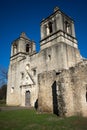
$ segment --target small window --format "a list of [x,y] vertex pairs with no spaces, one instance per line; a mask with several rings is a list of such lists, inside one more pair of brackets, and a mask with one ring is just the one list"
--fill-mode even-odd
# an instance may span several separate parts
[[25,68],[28,72],[30,65],[28,64],[26,64],[26,68]]
[[25,78],[24,77],[24,73],[22,71],[21,75],[21,79]]
[[45,24],[43,30],[44,36],[44,38],[47,34],[47,29],[46,31],[47,27]]
[[58,71],[60,72],[56,72],[56,75],[58,75],[62,72]]
[[53,22],[49,22],[47,25],[47,31],[46,29],[47,35],[48,35],[53,32],[52,23]]
[[49,53],[48,58],[49,62],[51,59],[51,55]]
[[35,77],[36,73],[36,69],[33,69],[33,74]]
[[13,54],[16,54],[17,52],[17,45],[13,45]]
[[49,24],[49,33],[52,33],[53,29],[52,31],[52,22],[49,22],[48,26]]
[[71,34],[71,26],[69,22],[65,21],[65,31],[70,34]]
[[29,52],[29,48],[30,48],[28,43],[27,45],[26,43],[26,52],[28,53]]
[[11,93],[15,92],[14,91],[14,87],[11,87]]
[[57,30],[56,23],[56,18],[53,23],[53,28],[54,26],[53,31],[53,32],[57,31],[56,28]]

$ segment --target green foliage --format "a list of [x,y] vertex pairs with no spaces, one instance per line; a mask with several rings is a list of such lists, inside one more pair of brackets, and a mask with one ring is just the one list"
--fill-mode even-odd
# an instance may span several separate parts
[[5,84],[7,84],[7,78],[8,72],[6,68],[0,66],[0,87]]
[[6,97],[7,85],[3,85],[0,89],[0,100],[2,100],[6,99]]
[[0,100],[0,104],[4,104],[2,105],[6,104],[6,100]]
[[35,112],[37,111],[33,110],[28,110],[29,109],[25,110],[21,110],[5,111],[0,111],[0,130],[87,130],[87,118],[79,117],[74,117],[64,118],[60,118],[55,115],[51,114],[39,114]]

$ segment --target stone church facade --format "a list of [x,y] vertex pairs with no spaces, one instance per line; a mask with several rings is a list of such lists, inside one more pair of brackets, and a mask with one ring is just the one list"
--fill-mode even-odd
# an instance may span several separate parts
[[7,105],[16,106],[21,106],[34,107],[38,105],[38,111],[41,112],[49,112],[54,113],[60,116],[68,116],[80,114],[87,116],[87,81],[86,77],[87,73],[87,61],[82,59],[82,58],[78,49],[78,44],[76,39],[75,32],[74,21],[57,7],[56,7],[51,15],[41,21],[40,27],[41,31],[40,50],[40,52],[36,52],[35,42],[31,40],[27,37],[25,33],[21,33],[20,37],[13,41],[12,43],[11,50],[11,54],[8,75],[7,100]]

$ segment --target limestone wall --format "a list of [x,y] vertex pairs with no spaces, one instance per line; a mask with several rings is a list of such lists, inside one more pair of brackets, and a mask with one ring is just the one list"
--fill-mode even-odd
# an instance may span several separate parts
[[51,71],[49,72],[45,72],[41,74],[39,74],[39,91],[38,106],[39,104],[38,110],[41,112],[51,112],[56,114],[60,116],[65,116],[80,115],[87,116],[87,61],[83,61],[79,63],[74,67],[72,67],[67,70],[63,70],[60,72]]
[[38,100],[39,98],[38,103],[38,107],[39,105],[38,110],[41,112],[52,112],[53,110],[53,106],[52,91],[52,85],[54,81],[55,77],[55,72],[47,72],[49,73],[45,72],[41,74],[39,74],[38,79],[39,89]]

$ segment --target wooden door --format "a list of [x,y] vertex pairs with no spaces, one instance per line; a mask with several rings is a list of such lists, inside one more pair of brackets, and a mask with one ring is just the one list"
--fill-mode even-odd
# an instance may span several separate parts
[[30,91],[26,91],[25,96],[25,106],[30,106]]

